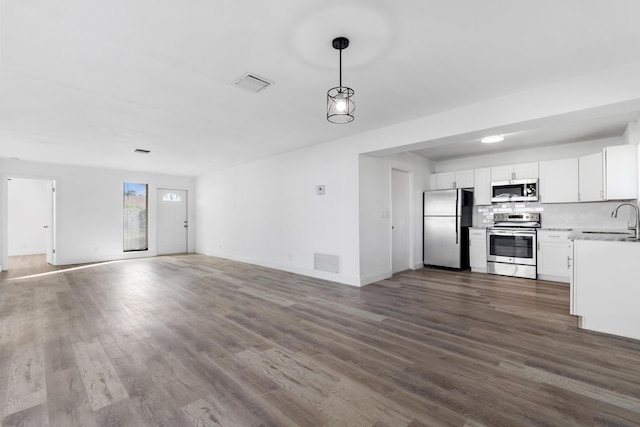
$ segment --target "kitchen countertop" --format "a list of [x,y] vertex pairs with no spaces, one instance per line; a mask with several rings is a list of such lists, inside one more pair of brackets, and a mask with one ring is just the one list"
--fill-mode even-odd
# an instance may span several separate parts
[[575,230],[570,233],[569,238],[571,240],[584,240],[607,241],[632,242],[640,242],[632,237],[633,233],[623,230]]

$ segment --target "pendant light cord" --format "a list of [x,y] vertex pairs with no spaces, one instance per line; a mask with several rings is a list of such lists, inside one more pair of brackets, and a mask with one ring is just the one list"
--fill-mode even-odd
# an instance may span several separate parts
[[339,86],[342,87],[342,63],[341,59],[342,49],[339,49]]

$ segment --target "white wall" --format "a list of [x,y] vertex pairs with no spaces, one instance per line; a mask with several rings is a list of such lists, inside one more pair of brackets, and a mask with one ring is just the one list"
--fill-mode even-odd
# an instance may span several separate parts
[[[352,285],[359,285],[358,208],[358,156],[341,145],[325,144],[254,162],[197,178],[196,209],[199,222],[197,248],[199,253],[223,257],[326,279]],[[340,273],[330,273],[314,270],[314,252],[340,256]],[[326,185],[326,195],[315,195],[315,185]]]
[[25,179],[13,179],[8,182],[8,200],[9,204],[8,219],[8,256],[20,255],[44,254],[46,250],[46,238],[44,226],[50,224],[51,206],[47,202],[46,181]]
[[392,276],[391,259],[391,225],[390,221],[391,203],[391,170],[395,169],[412,172],[413,180],[413,191],[411,204],[413,211],[410,227],[413,231],[411,239],[413,257],[412,268],[419,268],[423,267],[422,252],[422,197],[423,191],[429,189],[430,175],[434,165],[428,160],[412,154],[406,153],[381,157],[376,157],[361,155],[359,167],[360,233],[360,275],[361,284],[368,284]]
[[[11,160],[0,160],[3,181],[0,194],[2,227],[1,265],[6,269],[8,253],[7,240],[8,218],[8,191],[7,177],[56,180],[56,221],[54,225],[56,236],[56,264],[60,265],[149,256],[156,255],[156,227],[155,216],[157,188],[171,188],[186,189],[189,193],[189,220],[191,227],[189,231],[189,251],[195,250],[195,227],[194,178],[127,171],[89,168]],[[142,252],[123,252],[123,182],[149,183],[149,250]]]

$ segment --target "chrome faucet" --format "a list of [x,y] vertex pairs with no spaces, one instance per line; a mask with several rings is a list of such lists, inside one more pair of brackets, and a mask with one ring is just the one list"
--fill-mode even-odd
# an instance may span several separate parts
[[612,218],[617,218],[618,209],[622,206],[627,205],[631,207],[635,210],[635,226],[628,225],[628,229],[634,231],[634,236],[632,237],[636,240],[640,240],[640,211],[637,205],[635,204],[624,202],[626,203],[621,203],[616,206],[611,215]]

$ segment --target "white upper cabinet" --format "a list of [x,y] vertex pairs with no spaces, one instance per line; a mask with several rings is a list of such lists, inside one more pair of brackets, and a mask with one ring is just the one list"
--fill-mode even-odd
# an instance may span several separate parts
[[577,158],[571,158],[569,159],[557,160],[540,162],[539,167],[540,183],[540,201],[543,203],[573,203],[579,201],[579,163]]
[[518,179],[534,179],[539,177],[538,166],[538,162],[533,163],[528,163],[511,165],[492,167],[491,170],[491,181],[508,181]]
[[474,170],[465,170],[463,171],[459,171],[455,172],[455,188],[474,188]]
[[453,183],[455,179],[454,176],[454,172],[446,172],[442,173],[437,173],[431,174],[431,190],[448,189],[453,188]]
[[605,199],[604,192],[603,159],[603,153],[597,153],[590,155],[579,157],[579,202],[585,202],[602,201]]
[[491,205],[491,168],[480,168],[474,170],[474,205]]
[[636,199],[638,196],[638,168],[637,145],[621,145],[608,147],[603,150],[605,168],[605,195],[607,200],[615,200]]
[[465,171],[448,172],[436,173],[431,175],[431,189],[433,190],[457,188],[474,188],[474,170],[463,170]]

